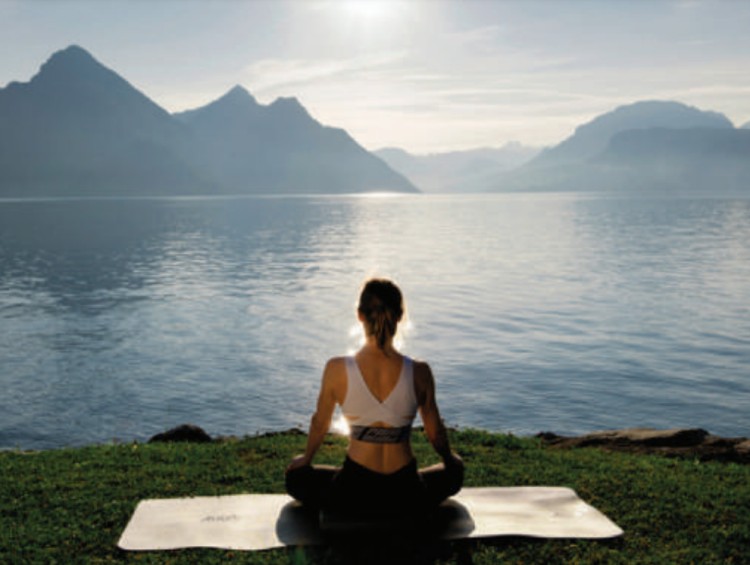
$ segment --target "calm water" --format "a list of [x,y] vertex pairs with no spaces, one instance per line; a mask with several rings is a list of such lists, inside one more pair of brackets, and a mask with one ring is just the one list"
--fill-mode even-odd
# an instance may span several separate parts
[[526,434],[547,430],[568,434],[631,426],[699,426],[723,435],[750,435],[750,199],[611,197],[594,194],[128,200],[0,201],[0,447],[42,448],[144,438],[180,423],[194,422],[213,434],[243,434],[306,425],[314,403],[322,367],[327,357],[352,350],[357,343],[354,307],[361,281],[376,273],[399,281],[408,301],[409,323],[402,346],[407,353],[430,361],[438,382],[438,398],[447,424]]

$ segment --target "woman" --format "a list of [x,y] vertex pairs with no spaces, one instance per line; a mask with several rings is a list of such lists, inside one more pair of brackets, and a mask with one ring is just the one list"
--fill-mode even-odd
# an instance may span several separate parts
[[[354,356],[331,358],[325,366],[316,411],[312,417],[305,453],[294,458],[286,471],[287,492],[304,504],[316,508],[328,508],[373,517],[410,512],[422,513],[458,491],[463,481],[463,462],[450,448],[447,435],[436,404],[434,378],[427,363],[414,361],[394,349],[393,339],[403,314],[402,294],[393,282],[382,279],[372,279],[365,284],[360,297],[358,317],[365,330],[366,342]],[[335,406],[339,404],[351,430],[347,454],[343,467],[312,466],[313,459],[329,429]],[[428,439],[443,462],[418,471],[410,442],[411,426],[418,410]]]

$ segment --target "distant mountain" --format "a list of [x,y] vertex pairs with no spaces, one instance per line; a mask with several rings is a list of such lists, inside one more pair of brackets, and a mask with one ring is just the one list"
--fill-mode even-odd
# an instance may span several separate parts
[[389,190],[416,192],[414,185],[355,142],[344,130],[323,126],[313,119],[296,98],[280,98],[267,106],[261,105],[242,87],[236,86],[221,98],[201,108],[176,114],[176,118],[190,127],[194,134],[189,161],[197,164],[224,187],[233,192],[280,192],[335,193]]
[[260,105],[240,86],[206,107],[172,116],[114,72],[101,64],[82,48],[73,45],[52,55],[28,83],[11,83],[0,91],[0,196],[153,195],[279,192],[355,192],[369,190],[417,191],[411,183],[361,147],[342,130],[320,126],[295,99],[280,99],[267,107]]
[[750,129],[750,122],[748,122],[741,126],[741,129]]
[[750,187],[750,170],[745,163],[750,163],[750,149],[745,131],[736,129],[726,117],[716,112],[707,112],[676,102],[647,101],[621,107],[577,128],[573,135],[556,146],[544,151],[524,166],[495,178],[495,190],[658,190],[662,191],[699,190],[744,190]]
[[498,148],[483,148],[461,151],[415,155],[398,148],[384,148],[373,152],[388,164],[411,180],[423,191],[440,193],[455,192],[483,192],[492,186],[492,182],[499,173],[518,167],[527,162],[539,153],[540,149],[521,145],[515,141]]
[[704,128],[682,129],[653,128],[644,130],[629,130],[614,136],[606,149],[595,161],[600,165],[608,165],[615,170],[621,170],[657,188],[677,190],[682,189],[717,189],[744,190],[750,188],[750,131],[744,129]]
[[118,193],[125,189],[142,192],[149,192],[179,185],[185,192],[197,192],[208,184],[181,158],[179,146],[188,133],[170,115],[115,73],[103,66],[80,47],[72,46],[54,54],[28,83],[12,83],[0,91],[0,194],[34,195],[93,194]]
[[655,128],[716,128],[733,129],[733,123],[720,113],[702,111],[678,102],[664,101],[643,101],[620,107],[578,127],[572,136],[555,146],[544,151],[533,161],[531,165],[554,165],[584,160],[595,156],[604,150],[612,137],[621,132],[634,129]]
[[618,134],[611,139],[605,151],[596,160],[600,162],[611,162],[622,164],[642,165],[651,163],[678,166],[694,162],[701,157],[708,157],[712,159],[723,159],[729,161],[750,157],[750,132],[743,129],[716,129],[704,128],[682,129],[652,128],[640,130],[629,130]]

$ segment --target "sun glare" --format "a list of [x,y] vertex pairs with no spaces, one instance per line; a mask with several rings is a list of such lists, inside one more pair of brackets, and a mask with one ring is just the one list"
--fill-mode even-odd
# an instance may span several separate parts
[[343,8],[350,17],[370,22],[382,19],[388,17],[392,11],[394,3],[392,0],[349,0],[344,3]]
[[416,0],[326,0],[319,3],[314,3],[320,10],[325,11],[338,32],[346,41],[349,48],[354,49],[386,49],[390,52],[399,51],[396,46],[405,35],[410,36],[411,30],[408,23],[413,21],[414,12],[418,9]]
[[330,429],[331,432],[338,435],[348,436],[350,432],[350,428],[347,421],[342,413],[333,422]]

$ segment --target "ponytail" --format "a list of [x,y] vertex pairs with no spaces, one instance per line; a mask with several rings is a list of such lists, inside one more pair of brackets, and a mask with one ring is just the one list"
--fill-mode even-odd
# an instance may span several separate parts
[[364,318],[367,334],[375,336],[378,347],[383,350],[387,342],[395,336],[398,323],[401,319],[403,314],[403,302],[401,292],[395,284],[385,279],[372,279],[366,283],[361,293],[358,310]]

